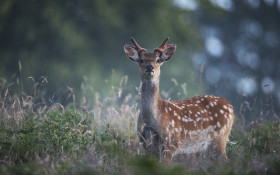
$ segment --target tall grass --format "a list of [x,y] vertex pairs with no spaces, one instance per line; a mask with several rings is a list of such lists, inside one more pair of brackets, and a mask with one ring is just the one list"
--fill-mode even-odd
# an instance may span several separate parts
[[[126,76],[120,82],[119,86],[113,86],[107,96],[92,92],[92,101],[84,96],[79,104],[72,91],[68,90],[72,103],[66,106],[54,102],[50,102],[38,95],[43,79],[34,82],[36,91],[32,95],[28,95],[21,91],[15,93],[9,90],[7,83],[1,83],[0,94],[0,174],[124,174],[211,174],[280,174],[280,123],[277,118],[273,121],[266,121],[257,117],[248,127],[244,126],[237,115],[227,148],[228,156],[230,160],[226,162],[219,160],[213,165],[206,168],[203,166],[194,168],[187,166],[189,162],[173,163],[162,162],[144,154],[143,148],[139,143],[136,132],[136,123],[139,112],[139,95],[135,92],[128,92]],[[83,85],[84,91],[90,91],[90,87]]]

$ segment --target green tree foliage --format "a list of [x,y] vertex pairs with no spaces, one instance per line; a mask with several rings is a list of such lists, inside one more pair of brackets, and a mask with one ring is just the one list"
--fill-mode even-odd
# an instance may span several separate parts
[[51,97],[56,90],[58,96],[64,93],[62,89],[66,86],[74,87],[74,90],[78,91],[83,80],[83,76],[87,77],[88,83],[98,90],[105,90],[111,87],[104,86],[105,80],[109,80],[112,75],[112,69],[115,69],[112,83],[117,82],[124,74],[128,74],[132,84],[136,85],[138,74],[137,65],[130,63],[123,52],[123,45],[130,42],[130,37],[134,36],[139,43],[150,51],[161,43],[165,36],[169,36],[171,38],[170,42],[178,44],[178,50],[174,60],[163,73],[165,81],[163,87],[170,84],[170,79],[174,77],[179,78],[180,83],[191,77],[194,78],[189,60],[190,56],[200,45],[198,34],[191,20],[191,14],[186,10],[176,7],[171,0],[145,0],[141,1],[121,0],[117,1],[111,0],[81,0],[77,1],[69,0],[54,1],[56,0],[42,1],[36,1],[32,0],[22,1],[16,1],[4,0],[0,2],[0,58],[1,62],[0,69],[0,76],[10,79],[11,75],[18,72],[18,59],[22,64],[22,78],[25,83],[24,86],[27,91],[30,89],[30,80],[25,79],[30,76],[37,80],[42,76],[48,77],[48,92],[45,92]]

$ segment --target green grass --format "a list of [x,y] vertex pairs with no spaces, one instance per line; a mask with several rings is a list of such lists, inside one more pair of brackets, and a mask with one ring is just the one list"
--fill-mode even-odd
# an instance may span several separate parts
[[125,93],[122,87],[112,88],[112,92],[107,97],[101,98],[99,94],[95,94],[95,100],[92,104],[82,103],[80,105],[74,104],[64,107],[59,104],[46,105],[46,103],[33,102],[36,97],[30,97],[23,93],[13,94],[1,86],[0,100],[0,174],[133,174],[137,175],[148,174],[155,175],[159,174],[168,175],[193,174],[193,175],[206,174],[280,174],[280,121],[271,121],[255,120],[250,126],[245,128],[238,119],[238,116],[233,128],[227,148],[228,156],[230,160],[226,162],[219,160],[213,165],[206,168],[189,168],[188,162],[176,163],[161,162],[151,157],[145,155],[142,147],[139,143],[136,133],[136,122],[139,113],[136,94]]

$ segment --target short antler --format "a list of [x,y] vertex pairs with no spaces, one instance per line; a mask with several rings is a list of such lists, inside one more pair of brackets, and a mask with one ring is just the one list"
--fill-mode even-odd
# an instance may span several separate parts
[[143,48],[139,46],[139,45],[132,36],[131,39],[132,43],[136,46],[134,47],[137,51],[139,55],[142,51],[147,52],[146,49]]
[[169,37],[167,37],[158,48],[154,49],[154,52],[157,51],[161,53],[166,49],[170,47],[174,47],[175,45],[176,44],[172,44],[166,45],[167,41],[168,43]]
[[194,97],[180,101],[163,100],[160,96],[159,82],[160,76],[160,69],[161,65],[172,57],[176,49],[176,44],[167,44],[169,38],[166,38],[154,51],[154,53],[146,53],[145,49],[141,48],[133,38],[131,38],[133,45],[124,45],[124,50],[129,59],[135,62],[139,63],[141,82],[141,99],[139,116],[137,124],[137,131],[140,142],[148,153],[161,158],[167,157],[171,160],[176,160],[176,155],[184,155],[184,158],[191,158],[195,155],[199,155],[198,159],[212,160],[221,156],[227,161],[226,150],[226,146],[228,139],[234,120],[234,115],[233,106],[226,100],[222,98],[209,95],[203,95]]
[[166,43],[168,42],[169,38],[168,36],[158,48],[164,48]]

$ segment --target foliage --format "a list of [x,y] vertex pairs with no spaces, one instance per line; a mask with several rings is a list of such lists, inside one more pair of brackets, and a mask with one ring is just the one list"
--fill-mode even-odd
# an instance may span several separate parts
[[219,160],[214,164],[210,164],[205,167],[198,164],[190,167],[188,162],[178,162],[172,163],[164,161],[160,162],[154,158],[144,155],[143,147],[139,143],[136,133],[136,122],[138,113],[137,105],[131,95],[126,93],[126,97],[122,97],[121,92],[127,87],[123,85],[118,87],[112,88],[110,95],[103,99],[96,94],[95,103],[93,103],[93,109],[85,104],[73,104],[66,107],[56,103],[50,105],[33,103],[32,98],[24,93],[18,94],[13,94],[2,87],[0,99],[1,108],[0,119],[0,174],[7,174],[121,174],[163,174],[167,175],[176,174],[249,174],[275,174],[279,173],[280,155],[279,138],[280,123],[278,120],[274,121],[265,121],[262,119],[252,121],[250,126],[243,125],[242,121],[238,116],[233,128],[227,148],[228,156],[230,160],[226,162]]
[[[197,1],[197,9],[192,11],[176,5],[170,0],[145,0],[141,1],[121,0],[84,0],[38,1],[30,0],[22,1],[0,0],[0,78],[0,93],[0,174],[179,174],[280,174],[280,127],[277,103],[279,70],[277,71],[279,53],[277,49],[279,34],[279,23],[274,22],[279,15],[276,1],[259,1],[258,6],[247,4],[254,1],[232,2],[234,8],[228,9],[217,7],[213,1]],[[174,58],[163,65],[161,74],[161,95],[165,98],[181,99],[199,94],[205,90],[203,76],[210,85],[207,90],[214,94],[221,94],[234,102],[237,116],[227,149],[230,160],[226,162],[219,160],[213,165],[190,167],[187,161],[173,163],[162,161],[146,156],[137,138],[136,127],[139,97],[134,87],[139,83],[137,65],[133,65],[124,55],[122,46],[129,41],[130,36],[135,37],[139,44],[149,50],[159,44],[165,36],[170,36],[170,42],[178,44]],[[263,85],[255,91],[261,93],[263,97],[240,96],[240,89],[245,88],[244,84],[235,93],[240,78],[246,79],[247,76],[254,77],[254,81]],[[223,44],[223,52],[218,57],[207,48],[203,49],[203,39],[207,45],[208,38],[215,38]],[[275,83],[262,82],[265,78]]]
[[[122,0],[115,1],[109,0],[82,0],[78,1],[68,0],[54,1],[56,0],[44,1],[35,1],[31,0],[23,1],[16,1],[4,0],[0,2],[0,62],[0,76],[9,79],[15,74],[21,77],[25,92],[31,93],[32,81],[27,77],[33,77],[36,81],[42,76],[47,76],[49,89],[44,92],[45,96],[51,98],[56,91],[56,100],[64,104],[68,104],[67,95],[62,92],[64,87],[68,86],[72,88],[76,95],[77,100],[81,99],[81,92],[80,85],[85,82],[93,87],[95,91],[106,93],[110,91],[110,86],[106,83],[118,83],[118,80],[126,74],[129,74],[130,82],[134,86],[138,85],[138,76],[137,65],[130,62],[126,57],[123,51],[123,45],[130,42],[130,37],[134,36],[141,45],[149,50],[158,46],[165,37],[169,36],[173,42],[179,45],[175,58],[169,66],[168,72],[163,71],[164,80],[162,83],[164,87],[169,86],[171,78],[183,75],[189,77],[190,82],[189,86],[195,83],[196,76],[191,74],[192,66],[188,63],[190,58],[184,53],[188,50],[190,56],[201,44],[194,25],[191,25],[190,17],[190,13],[173,5],[172,1],[168,0],[144,0],[140,1]],[[18,71],[17,63],[20,59],[23,68],[21,72]]]
[[[279,59],[280,53],[277,49],[279,45],[280,30],[280,26],[276,19],[280,18],[279,9],[280,11],[279,1],[268,1],[264,0],[252,1],[237,1],[231,0],[228,2],[214,1],[199,1],[200,5],[197,10],[197,20],[198,26],[202,29],[200,33],[205,42],[206,49],[197,58],[197,69],[199,70],[201,64],[206,62],[205,69],[203,76],[207,83],[207,89],[209,93],[232,99],[232,103],[238,107],[241,102],[246,100],[253,104],[257,99],[258,105],[274,103],[275,110],[265,109],[265,113],[267,111],[279,113],[279,87]],[[247,113],[246,117],[250,120],[254,119],[254,114]],[[245,100],[236,99],[235,97],[240,95],[244,96]],[[214,52],[218,50],[221,52]]]

